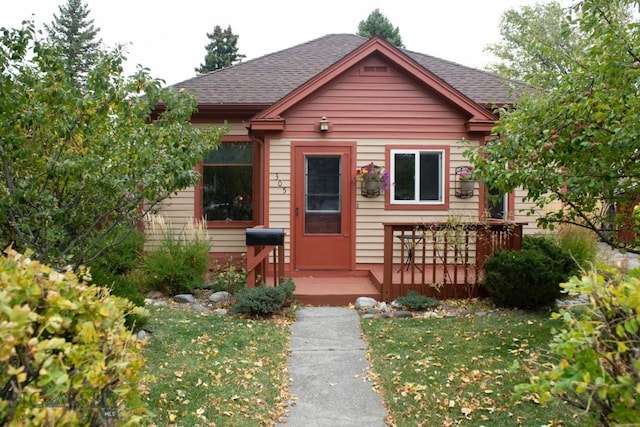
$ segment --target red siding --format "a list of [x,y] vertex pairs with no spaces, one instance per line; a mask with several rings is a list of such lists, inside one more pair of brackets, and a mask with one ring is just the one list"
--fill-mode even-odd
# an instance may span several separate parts
[[318,122],[325,115],[332,125],[326,135],[330,138],[359,139],[366,138],[387,139],[391,138],[406,139],[443,139],[454,140],[466,136],[465,127],[467,115],[433,92],[425,89],[409,77],[400,73],[389,65],[386,72],[376,71],[364,71],[364,66],[386,66],[380,59],[370,58],[354,67],[308,99],[283,114],[286,124],[282,137],[307,137],[318,138]]

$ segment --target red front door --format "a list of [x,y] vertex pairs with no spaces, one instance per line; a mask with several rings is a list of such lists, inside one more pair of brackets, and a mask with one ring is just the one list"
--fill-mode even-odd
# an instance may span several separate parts
[[294,159],[293,252],[294,268],[300,270],[348,270],[353,268],[355,246],[353,238],[355,191],[352,187],[352,160],[355,147],[351,145],[322,146],[314,145],[294,145]]

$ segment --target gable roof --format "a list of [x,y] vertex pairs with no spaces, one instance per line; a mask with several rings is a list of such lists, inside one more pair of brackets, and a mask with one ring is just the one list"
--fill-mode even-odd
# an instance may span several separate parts
[[[272,105],[308,81],[344,58],[367,42],[366,38],[350,34],[330,34],[308,42],[223,69],[215,71],[175,84],[172,88],[192,91],[201,105]],[[497,104],[501,105],[512,103],[516,97],[514,93],[524,90],[524,85],[480,70],[468,67],[428,55],[400,49],[405,54],[427,70],[476,103],[487,106]]]

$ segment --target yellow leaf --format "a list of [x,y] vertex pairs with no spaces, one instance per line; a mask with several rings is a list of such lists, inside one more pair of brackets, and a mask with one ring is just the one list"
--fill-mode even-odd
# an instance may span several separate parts
[[176,377],[181,378],[183,375],[183,371],[175,371],[174,374]]

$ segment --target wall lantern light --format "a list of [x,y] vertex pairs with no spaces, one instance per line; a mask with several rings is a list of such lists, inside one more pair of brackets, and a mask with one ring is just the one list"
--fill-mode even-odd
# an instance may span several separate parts
[[321,132],[325,132],[329,130],[329,120],[325,117],[323,116],[319,123],[319,128]]

